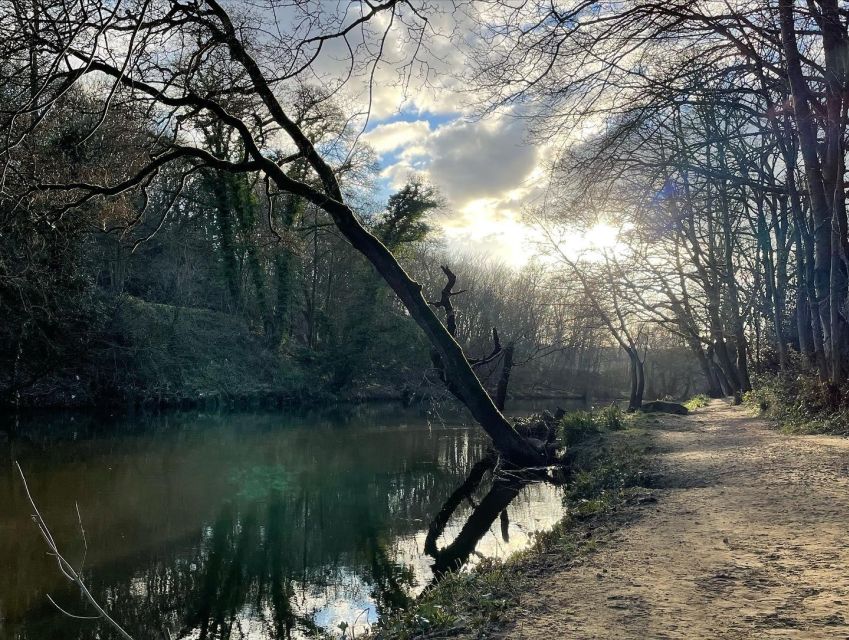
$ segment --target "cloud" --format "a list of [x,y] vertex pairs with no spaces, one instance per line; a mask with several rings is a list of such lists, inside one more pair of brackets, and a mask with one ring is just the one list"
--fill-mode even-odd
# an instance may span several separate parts
[[382,156],[384,167],[381,176],[388,188],[397,190],[413,175],[420,176],[438,188],[447,201],[446,210],[439,222],[450,245],[461,249],[495,254],[517,265],[531,251],[529,231],[522,221],[522,209],[541,193],[544,186],[541,148],[528,143],[525,121],[507,116],[496,117],[485,120],[466,121],[457,116],[437,124],[423,119],[378,125],[366,138]]
[[429,174],[431,181],[441,189],[449,199],[461,207],[476,199],[506,196],[508,192],[521,187],[537,167],[539,156],[538,149],[528,144],[525,138],[527,133],[522,121],[502,117],[497,120],[482,122],[458,122],[441,127],[428,139],[425,146],[430,159]]
[[363,140],[369,144],[379,155],[402,148],[409,147],[415,143],[421,143],[431,132],[430,122],[423,120],[417,120],[412,122],[402,121],[379,125],[364,135]]
[[382,174],[393,188],[403,183],[411,173],[423,175],[441,191],[455,209],[461,210],[474,200],[493,199],[514,203],[524,199],[533,191],[540,176],[541,149],[526,142],[527,132],[521,120],[503,117],[494,120],[469,122],[456,119],[434,128],[427,121],[395,122],[378,126],[364,137],[382,156],[385,167]]

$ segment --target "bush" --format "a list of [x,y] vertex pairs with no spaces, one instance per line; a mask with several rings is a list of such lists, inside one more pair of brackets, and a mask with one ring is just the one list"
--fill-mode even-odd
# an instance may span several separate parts
[[744,402],[785,430],[796,433],[849,433],[849,388],[837,389],[819,380],[815,373],[807,371],[801,371],[792,375],[784,374],[761,375],[755,380],[754,389],[744,396]]
[[682,404],[690,411],[700,408],[705,407],[710,403],[710,399],[707,395],[703,394],[698,394]]

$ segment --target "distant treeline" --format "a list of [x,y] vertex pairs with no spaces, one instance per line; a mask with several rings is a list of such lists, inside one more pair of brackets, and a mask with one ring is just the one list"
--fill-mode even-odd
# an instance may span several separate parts
[[[0,198],[0,391],[3,403],[27,406],[313,402],[330,398],[422,397],[445,392],[433,371],[429,345],[396,298],[338,232],[326,212],[296,196],[269,190],[260,176],[178,166],[163,168],[156,182],[116,198],[88,202],[60,215],[44,195],[31,196],[26,205],[10,197]],[[441,203],[435,189],[414,180],[384,202],[373,196],[377,167],[366,147],[341,173],[368,228],[424,283],[429,299],[437,300],[445,278],[438,266],[450,263],[458,275],[457,338],[473,357],[493,352],[493,328],[515,348],[511,394],[616,396],[627,387],[627,367],[580,290],[563,288],[548,270],[534,264],[519,270],[479,258],[445,255],[428,220]],[[66,176],[109,171],[111,166],[131,165],[155,125],[121,112],[109,116],[95,136],[87,137],[100,112],[83,94],[71,93],[56,105],[40,135],[29,138],[29,159],[44,170]],[[665,337],[658,357],[665,372],[676,366],[678,373],[658,377],[656,394],[681,395],[699,384],[674,340]],[[315,139],[344,139],[348,132],[339,112],[323,103],[312,108],[308,91],[299,98]],[[501,358],[495,358],[478,372],[486,384],[495,386]],[[204,131],[208,147],[225,154],[223,134],[214,128]]]

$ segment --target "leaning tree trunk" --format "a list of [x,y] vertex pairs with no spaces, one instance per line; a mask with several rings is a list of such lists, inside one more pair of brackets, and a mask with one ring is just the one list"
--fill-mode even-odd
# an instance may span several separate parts
[[422,294],[422,285],[410,278],[389,249],[365,229],[346,202],[334,171],[302,129],[286,112],[260,66],[247,49],[238,29],[219,0],[206,0],[205,5],[221,24],[215,28],[217,38],[228,47],[231,58],[242,66],[251,82],[256,97],[268,110],[270,117],[295,144],[302,159],[315,173],[321,186],[317,188],[291,176],[272,158],[263,153],[247,124],[226,111],[213,101],[192,97],[234,130],[241,137],[247,156],[279,189],[304,198],[329,214],[336,227],[349,243],[368,260],[394,292],[439,354],[449,382],[500,452],[515,462],[523,464],[538,464],[544,462],[544,454],[519,434],[497,408],[480,383],[460,346],[439,319]]

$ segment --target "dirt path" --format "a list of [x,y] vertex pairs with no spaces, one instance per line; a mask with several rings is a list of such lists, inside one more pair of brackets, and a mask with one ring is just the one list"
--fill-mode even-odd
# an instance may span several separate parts
[[664,416],[654,436],[659,455],[658,503],[642,507],[643,516],[618,531],[614,541],[575,565],[559,567],[540,588],[540,602],[525,612],[504,637],[534,639],[774,639],[849,639],[849,440],[835,437],[781,435],[740,409],[717,402],[684,418]]

